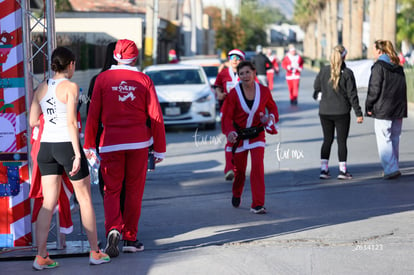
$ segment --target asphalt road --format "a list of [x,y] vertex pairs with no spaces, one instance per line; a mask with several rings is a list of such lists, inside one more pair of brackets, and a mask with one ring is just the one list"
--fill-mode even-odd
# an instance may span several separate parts
[[[332,149],[330,164],[332,179],[319,180],[319,154],[322,138],[318,115],[318,104],[312,98],[312,84],[316,73],[306,69],[302,77],[298,107],[290,107],[286,83],[281,76],[277,78],[273,94],[280,111],[280,134],[268,137],[265,158],[266,205],[267,215],[256,215],[249,212],[251,197],[248,177],[240,208],[236,209],[231,206],[231,183],[224,181],[224,139],[219,128],[208,131],[194,127],[167,128],[167,157],[154,171],[148,174],[139,229],[139,239],[145,244],[145,251],[134,254],[122,254],[109,264],[98,266],[89,266],[87,256],[70,257],[60,250],[58,260],[61,266],[53,270],[42,271],[46,274],[272,274],[414,274],[414,146],[414,106],[410,105],[409,118],[404,120],[400,148],[400,159],[402,175],[399,179],[388,181],[381,178],[381,168],[377,152],[372,119],[366,118],[363,124],[357,124],[353,113],[348,148],[348,168],[355,178],[344,181],[337,180],[337,148],[335,144]],[[32,259],[15,257],[0,262],[0,274],[31,274]],[[100,240],[105,244],[102,200],[96,186],[92,186]],[[75,232],[68,236],[69,241],[84,239],[79,230],[78,221],[75,226]],[[360,90],[360,106],[364,106],[366,91]],[[75,213],[74,221],[80,220]]]

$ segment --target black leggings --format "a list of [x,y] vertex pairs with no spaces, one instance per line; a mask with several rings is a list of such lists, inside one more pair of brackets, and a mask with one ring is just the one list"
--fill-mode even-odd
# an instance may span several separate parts
[[321,149],[321,159],[325,159],[329,160],[331,148],[333,142],[335,129],[336,129],[337,140],[338,148],[338,154],[339,162],[345,162],[347,159],[347,140],[349,132],[350,126],[350,113],[342,115],[320,115],[320,119],[324,138],[323,143]]

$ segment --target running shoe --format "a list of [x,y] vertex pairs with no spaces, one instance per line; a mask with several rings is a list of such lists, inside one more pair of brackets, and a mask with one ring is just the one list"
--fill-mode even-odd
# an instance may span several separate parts
[[398,170],[389,174],[384,175],[383,178],[387,180],[394,179],[395,179],[401,176],[401,172]]
[[228,181],[232,181],[234,178],[234,174],[233,170],[229,170],[225,175],[225,180]]
[[109,233],[107,237],[107,245],[105,249],[105,253],[109,255],[109,257],[117,257],[119,254],[119,250],[118,245],[120,241],[121,236],[118,230],[114,229],[112,229]]
[[238,208],[240,205],[241,199],[233,196],[232,199],[232,203],[233,207]]
[[348,171],[344,172],[340,171],[337,177],[337,178],[341,180],[345,180],[352,179],[352,176]]
[[97,265],[105,263],[109,263],[111,260],[107,253],[103,253],[100,249],[98,252],[94,251],[90,251],[89,263],[92,265]]
[[33,269],[37,270],[50,269],[55,268],[59,266],[58,262],[51,260],[49,256],[48,256],[45,258],[39,255],[37,255],[33,263]]
[[124,240],[124,242],[122,252],[127,253],[132,253],[139,252],[144,250],[144,245],[140,242],[138,240],[132,241]]
[[321,170],[320,175],[320,179],[329,179],[331,177],[329,171],[328,169],[328,171],[324,170]]
[[255,207],[250,209],[250,213],[251,212],[255,214],[266,214],[266,208],[265,208],[262,206],[257,206]]

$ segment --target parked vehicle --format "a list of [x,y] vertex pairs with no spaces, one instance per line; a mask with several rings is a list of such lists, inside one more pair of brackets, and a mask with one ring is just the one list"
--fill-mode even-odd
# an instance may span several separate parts
[[210,85],[213,86],[215,82],[218,72],[219,68],[221,64],[221,60],[218,58],[214,58],[201,56],[201,57],[196,56],[194,57],[188,57],[180,61],[181,64],[193,64],[202,66],[208,78]]
[[215,103],[216,105],[215,95],[208,81],[206,73],[201,66],[196,65],[174,64],[165,64],[161,65],[153,65],[146,68],[143,72],[149,76],[153,80],[157,94],[163,113],[165,125],[186,125],[193,124],[202,125],[209,129],[215,129],[216,125],[216,112]]

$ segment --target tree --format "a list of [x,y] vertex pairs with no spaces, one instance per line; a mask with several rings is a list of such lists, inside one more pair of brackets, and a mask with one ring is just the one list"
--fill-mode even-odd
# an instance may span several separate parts
[[412,12],[414,8],[414,0],[398,0],[399,7],[399,11],[397,15],[397,35],[396,33],[397,41],[397,45],[400,49],[404,43],[407,50],[414,44],[414,13]]
[[245,36],[244,30],[240,28],[240,17],[233,17],[233,16],[230,10],[226,10],[226,19],[224,23],[222,21],[222,10],[217,7],[205,7],[204,12],[212,18],[212,27],[216,33],[215,37],[216,41],[216,48],[222,49],[226,52],[232,49],[237,48],[244,48],[244,44]]
[[60,12],[71,11],[73,10],[71,5],[69,1],[70,0],[55,0],[55,8],[56,12]]
[[265,30],[267,25],[272,23],[286,21],[286,19],[279,10],[274,8],[262,7],[259,5],[257,0],[243,0],[241,8],[241,23],[240,28],[245,31],[245,36],[244,45],[246,50],[251,50],[255,48],[259,44],[264,45],[268,44],[266,39],[267,35]]
[[234,48],[239,48],[245,50],[251,50],[255,48],[257,44],[267,45],[267,41],[266,26],[271,23],[287,21],[283,14],[278,9],[272,8],[261,7],[256,0],[244,0],[242,3],[240,16],[233,16],[230,10],[226,10],[225,13],[226,17],[225,22],[222,22],[222,9],[215,7],[206,7],[203,11],[212,18],[212,26],[216,33],[216,47],[226,51],[230,50]]
[[294,19],[296,23],[304,29],[312,22],[316,22],[317,21],[318,11],[323,9],[325,5],[327,0],[296,0],[295,4],[294,13]]

